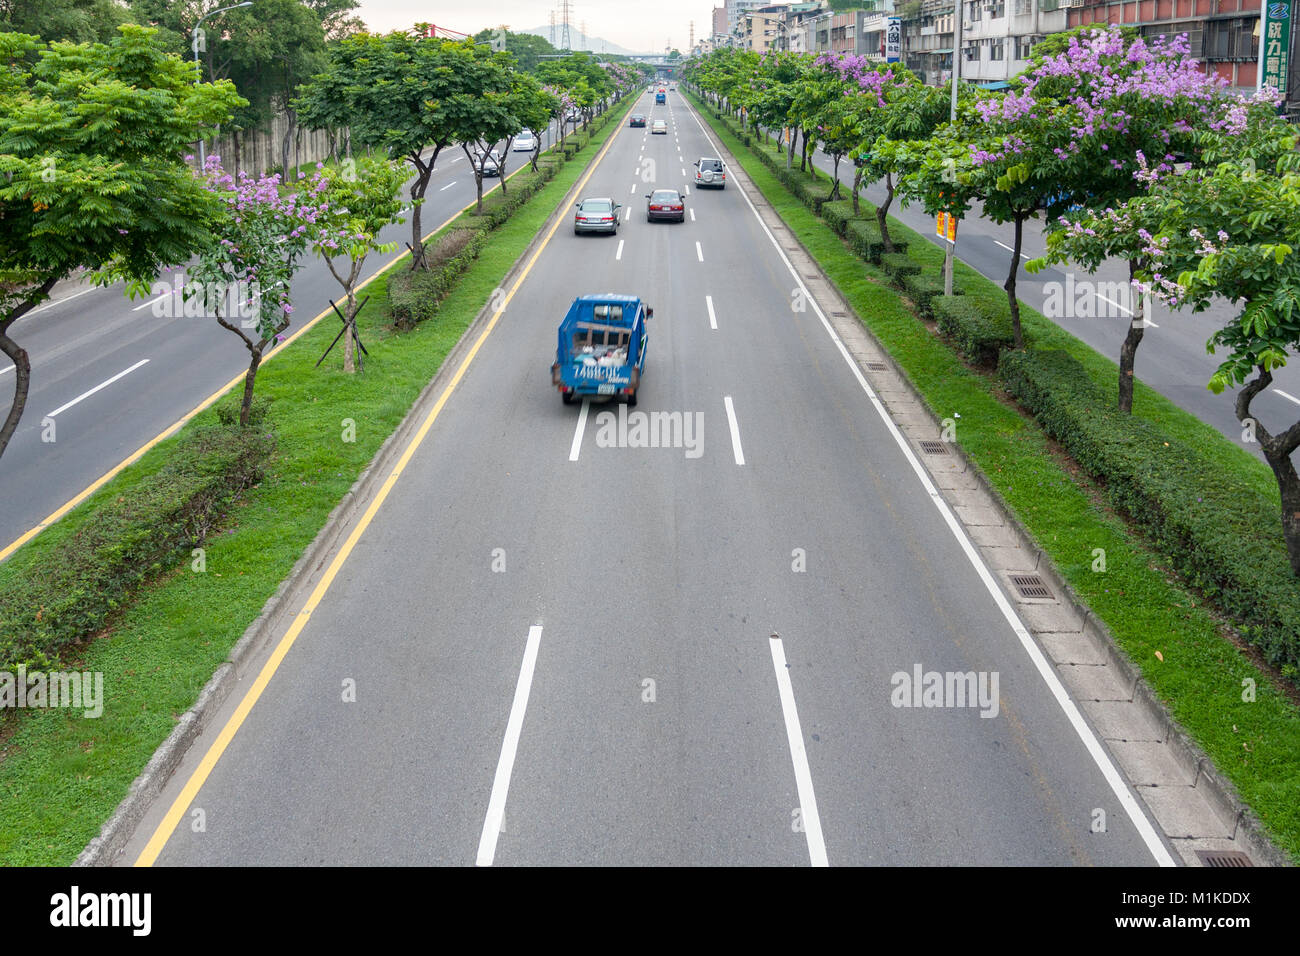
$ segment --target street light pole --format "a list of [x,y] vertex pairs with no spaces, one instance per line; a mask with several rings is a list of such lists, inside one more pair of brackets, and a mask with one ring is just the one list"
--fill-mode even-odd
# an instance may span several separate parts
[[[953,53],[953,68],[951,72],[951,84],[950,123],[956,123],[958,96],[958,85],[960,78],[960,59],[963,27],[962,8],[963,0],[955,0],[954,42]],[[954,228],[953,241],[947,241],[944,270],[944,294],[949,296],[953,295],[953,277],[956,233]]]
[[[201,69],[199,63],[199,36],[201,24],[208,18],[220,13],[239,8],[253,6],[253,0],[245,0],[243,2],[214,10],[200,17],[192,31],[192,48],[196,70],[196,87],[201,81]],[[204,168],[206,159],[205,150],[205,139],[201,134],[199,144],[200,169]]]

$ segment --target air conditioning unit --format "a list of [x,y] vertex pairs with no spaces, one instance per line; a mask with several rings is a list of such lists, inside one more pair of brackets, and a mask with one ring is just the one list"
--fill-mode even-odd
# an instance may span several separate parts
[[1082,8],[1085,4],[1085,0],[1063,0],[1061,6],[1064,8]]

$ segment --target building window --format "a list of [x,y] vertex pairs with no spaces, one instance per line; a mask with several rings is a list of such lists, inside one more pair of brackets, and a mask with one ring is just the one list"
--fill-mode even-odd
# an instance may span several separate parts
[[978,0],[975,0],[967,3],[966,19],[968,23],[978,23],[982,18],[982,3]]
[[994,2],[988,5],[993,19],[1005,18],[1005,0],[994,0]]
[[1015,16],[1026,16],[1032,14],[1033,10],[1033,0],[1016,0],[1015,11]]
[[997,38],[991,42],[991,54],[990,59],[993,61],[1003,61],[1005,53],[1005,43],[1003,38]]
[[1015,38],[1014,51],[1014,58],[1018,60],[1026,60],[1030,58],[1033,45],[1037,38],[1030,36],[1019,36]]
[[979,51],[979,47],[973,44],[966,47],[964,51],[964,59],[968,62],[978,62],[980,58]]

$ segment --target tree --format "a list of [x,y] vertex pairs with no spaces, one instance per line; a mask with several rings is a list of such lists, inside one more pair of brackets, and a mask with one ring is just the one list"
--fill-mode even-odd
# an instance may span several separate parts
[[353,143],[383,151],[393,158],[404,157],[416,171],[410,189],[413,269],[424,267],[421,207],[438,157],[445,148],[463,141],[467,113],[479,92],[473,87],[475,46],[471,41],[453,42],[396,32],[381,36],[364,34],[347,37],[329,50],[329,66],[302,87],[295,106],[305,126],[316,129],[350,127]]
[[208,244],[210,223],[220,212],[218,203],[195,181],[185,159],[203,124],[224,121],[242,101],[229,82],[196,85],[193,66],[165,52],[152,30],[126,24],[108,44],[46,44],[29,35],[0,32],[0,218],[0,349],[15,365],[15,399],[0,431],[0,456],[5,451],[25,408],[31,373],[29,354],[7,335],[14,322],[47,298],[55,283],[81,269],[96,270],[96,280],[103,283],[124,279],[145,284],[163,267],[185,261]]
[[[1021,114],[1021,124],[1031,127],[1046,108],[1070,134],[1053,148],[1068,169],[1071,199],[1096,211],[1111,208],[1147,191],[1140,172],[1149,156],[1166,168],[1177,160],[1196,160],[1196,130],[1223,127],[1242,100],[1226,91],[1224,81],[1206,74],[1189,55],[1186,36],[1168,42],[1162,37],[1150,43],[1140,37],[1127,38],[1119,28],[1079,32],[1056,54],[1045,53],[1019,79],[1010,110]],[[1127,258],[1132,282],[1143,268],[1142,246],[1115,229],[1115,219],[1097,223],[1108,240],[1073,232],[1077,261],[1092,270],[1112,254]],[[1120,411],[1131,413],[1136,352],[1147,327],[1140,298],[1120,352],[1118,401]],[[1051,246],[1045,261],[1065,262],[1065,245]],[[1267,125],[1272,105],[1260,103],[1256,106],[1258,121]],[[1058,230],[1061,222],[1049,215],[1047,229]]]
[[[508,53],[491,51],[488,47],[476,45],[470,48],[472,55],[462,61],[462,90],[442,102],[441,107],[455,118],[454,138],[459,141],[474,173],[476,188],[476,213],[482,213],[483,185],[482,159],[498,141],[511,138],[522,129],[523,124],[512,108],[521,104],[525,94],[518,93],[519,85],[511,63],[513,59]],[[498,174],[504,183],[504,171],[498,167]]]
[[256,179],[244,173],[233,176],[222,169],[217,156],[209,157],[202,173],[206,187],[225,210],[213,226],[213,241],[190,268],[182,291],[188,310],[193,302],[214,315],[219,325],[240,337],[250,356],[241,404],[240,425],[249,426],[256,375],[266,350],[291,323],[290,289],[299,258],[323,214],[321,197],[330,181],[319,173],[300,191],[282,188],[278,174]]
[[[506,41],[505,50],[514,56],[520,70],[530,73],[535,72],[542,61],[541,56],[555,55],[559,52],[543,37],[529,34],[506,31]],[[487,43],[493,38],[495,30],[485,29],[473,36],[476,43]]]
[[320,172],[327,185],[319,195],[320,210],[310,234],[313,250],[324,259],[329,270],[344,289],[344,371],[354,371],[354,337],[355,321],[359,308],[356,291],[364,263],[370,254],[391,252],[397,244],[379,242],[379,236],[383,229],[402,220],[402,204],[399,193],[406,177],[402,164],[395,161],[361,157]]
[[1123,210],[1136,222],[1159,221],[1159,229],[1148,234],[1145,288],[1174,307],[1190,305],[1196,313],[1220,297],[1240,306],[1240,314],[1212,336],[1208,348],[1229,353],[1208,382],[1213,393],[1244,384],[1235,401],[1237,420],[1252,428],[1279,487],[1283,532],[1293,573],[1300,577],[1300,480],[1291,456],[1300,446],[1300,420],[1277,433],[1252,414],[1251,401],[1272,384],[1274,370],[1286,364],[1290,355],[1300,349],[1300,152],[1300,134],[1280,120],[1264,128],[1202,132],[1200,145],[1208,158],[1236,157],[1240,138],[1272,140],[1270,147],[1255,143],[1256,150],[1279,157],[1272,167],[1235,159],[1162,176],[1152,169],[1150,194],[1131,200]]
[[13,32],[35,35],[46,41],[66,40],[72,42],[110,42],[117,34],[116,28],[130,19],[126,9],[112,0],[9,0],[0,0],[0,32]]

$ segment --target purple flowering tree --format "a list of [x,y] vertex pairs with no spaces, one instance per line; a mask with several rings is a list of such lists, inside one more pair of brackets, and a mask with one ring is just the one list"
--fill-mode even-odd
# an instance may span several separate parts
[[[1171,170],[1175,162],[1198,160],[1197,133],[1202,130],[1225,131],[1235,137],[1244,132],[1252,102],[1256,118],[1265,122],[1272,108],[1272,96],[1247,102],[1226,92],[1222,80],[1205,75],[1197,62],[1189,56],[1186,36],[1149,43],[1140,38],[1125,38],[1117,26],[1073,38],[1065,51],[1046,58],[1025,75],[1021,90],[1005,99],[1002,114],[1012,116],[1040,113],[1045,105],[1068,124],[1069,141],[1052,145],[1054,157],[1089,186],[1086,192],[1071,190],[1070,205],[1086,204],[1089,209],[1049,220],[1048,254],[1031,267],[1072,260],[1092,271],[1111,256],[1127,260],[1132,284],[1147,267],[1148,223],[1133,222],[1134,210],[1117,208],[1146,193],[1153,179]],[[1138,295],[1119,359],[1118,407],[1131,413],[1136,353],[1147,325],[1143,298]],[[1053,195],[1049,214],[1059,211],[1066,202],[1065,191]]]
[[214,314],[219,324],[239,337],[250,354],[240,413],[240,426],[248,426],[257,372],[267,348],[289,327],[291,319],[290,286],[300,256],[310,242],[310,234],[322,213],[322,195],[330,181],[319,173],[298,190],[282,188],[278,174],[258,179],[241,172],[237,178],[221,169],[219,156],[209,156],[201,173],[207,188],[221,201],[224,212],[213,227],[213,244],[189,270],[183,292],[187,304],[197,300],[205,314]]

